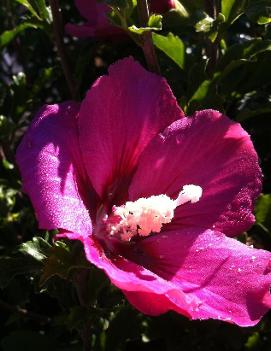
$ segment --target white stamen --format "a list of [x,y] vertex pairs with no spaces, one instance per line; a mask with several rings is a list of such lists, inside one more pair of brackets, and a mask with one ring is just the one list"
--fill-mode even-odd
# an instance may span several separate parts
[[176,207],[188,202],[194,203],[198,202],[202,195],[202,188],[199,186],[191,184],[187,185],[185,185],[179,194],[176,200],[175,199]]
[[134,235],[147,236],[153,233],[160,233],[163,224],[170,223],[174,216],[174,210],[179,206],[188,202],[194,203],[199,201],[199,200],[202,195],[202,187],[190,184],[189,185],[185,185],[179,194],[176,200],[173,200],[166,195],[163,194],[146,198],[140,198],[134,202],[129,201],[123,206],[113,208],[113,215],[106,220],[108,232],[112,235],[119,234],[122,240],[129,241]]

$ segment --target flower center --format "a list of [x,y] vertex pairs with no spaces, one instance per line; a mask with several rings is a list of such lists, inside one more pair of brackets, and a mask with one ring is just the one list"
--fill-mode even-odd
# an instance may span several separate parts
[[123,241],[130,241],[132,237],[138,235],[144,237],[148,236],[153,233],[158,233],[162,230],[162,225],[171,222],[174,216],[174,210],[179,206],[188,202],[194,203],[198,202],[202,195],[202,187],[191,184],[186,186],[185,184],[175,200],[173,200],[168,196],[163,194],[146,198],[140,198],[134,202],[130,201],[119,207],[115,206],[113,208],[113,212],[111,216],[105,218],[106,225],[109,235],[118,235]]

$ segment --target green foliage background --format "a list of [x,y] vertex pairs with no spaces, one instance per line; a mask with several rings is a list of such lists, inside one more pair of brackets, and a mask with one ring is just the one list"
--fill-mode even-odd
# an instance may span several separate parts
[[[136,351],[181,350],[271,350],[271,313],[267,314],[257,327],[241,328],[217,321],[191,322],[179,315],[170,313],[154,318],[147,317],[134,310],[125,300],[120,292],[110,285],[103,273],[86,263],[80,244],[58,242],[52,243],[53,232],[39,231],[29,199],[21,192],[21,182],[14,160],[14,153],[22,135],[36,112],[42,104],[64,101],[71,98],[64,76],[56,47],[49,4],[44,0],[2,0],[0,10],[0,53],[1,57],[0,78],[0,171],[0,295],[1,347],[3,351],[28,350],[74,351],[86,349],[106,351],[123,350]],[[167,78],[181,106],[187,114],[203,108],[213,108],[222,111],[233,119],[240,122],[251,135],[259,156],[264,175],[263,194],[259,199],[256,209],[257,222],[250,231],[241,235],[240,240],[271,251],[271,181],[270,166],[271,154],[271,0],[223,0],[219,1],[183,0],[179,9],[166,14],[162,20],[162,30],[153,32],[153,40],[156,47],[162,74]],[[131,39],[114,42],[89,39],[77,40],[65,35],[64,40],[72,75],[76,78],[77,99],[82,99],[86,91],[98,76],[105,73],[109,64],[122,57],[132,55],[145,65],[143,52]],[[72,0],[60,2],[64,23],[81,21]],[[138,41],[146,29],[139,28],[136,15],[129,16],[130,35]],[[156,16],[149,21],[149,27],[161,28],[161,18]],[[125,7],[125,1],[107,1]]]

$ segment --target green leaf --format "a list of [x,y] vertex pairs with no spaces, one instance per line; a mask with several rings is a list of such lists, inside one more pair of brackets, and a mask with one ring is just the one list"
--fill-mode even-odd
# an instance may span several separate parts
[[260,25],[264,25],[270,23],[271,23],[271,5],[270,0],[252,0],[254,1],[250,1],[249,5],[245,13],[251,21],[255,22]]
[[227,23],[231,24],[236,20],[244,13],[247,0],[222,0],[221,3],[221,11],[224,16]]
[[184,69],[185,59],[185,46],[183,42],[179,37],[174,35],[170,33],[166,36],[160,35],[156,33],[152,33],[152,37],[154,45],[160,50],[162,51],[169,57],[182,69]]
[[180,1],[176,0],[175,1],[175,9],[172,10],[177,11],[180,16],[184,18],[188,18],[189,17],[189,13],[186,8]]
[[45,0],[35,0],[39,12],[39,16],[48,23],[52,23],[52,16],[51,9],[48,5],[47,7],[46,4]]
[[28,0],[14,0],[19,3],[28,9],[33,16],[40,20],[41,20],[41,19],[37,12]]
[[5,169],[10,170],[14,169],[14,165],[11,163],[5,158],[2,159],[2,164]]
[[[128,340],[135,339],[139,338],[141,333],[141,324],[137,314],[129,307],[122,307],[116,314],[111,322],[110,321],[109,327],[106,333],[106,344],[105,349],[106,351],[119,350],[121,345]],[[129,323],[126,322],[129,321]]]
[[152,14],[149,18],[147,26],[153,29],[154,30],[161,30],[162,28],[162,15]]
[[105,0],[105,3],[110,6],[113,7],[121,8],[125,8],[127,5],[127,1],[125,0]]
[[204,14],[205,17],[195,24],[195,28],[196,32],[199,32],[208,33],[208,36],[212,43],[213,42],[215,41],[221,28],[223,28],[222,24],[223,25],[225,21],[225,17],[221,12],[217,15],[216,19],[214,19],[205,13]]
[[130,26],[129,25],[128,30],[131,32],[139,35],[143,35],[142,34],[151,30],[151,28],[145,27],[138,27],[134,25]]
[[20,33],[29,28],[34,28],[34,29],[38,28],[38,25],[28,22],[23,22],[13,29],[5,31],[0,35],[0,48],[1,48],[7,45]]
[[14,122],[9,118],[3,115],[0,115],[0,140],[7,141],[11,132],[14,130],[15,126]]
[[247,60],[241,59],[239,60],[234,60],[229,63],[224,69],[221,74],[218,80],[218,83],[220,87],[222,95],[223,94],[230,94],[236,91],[238,91],[238,89],[242,83],[246,79],[248,70],[247,66],[250,64]]
[[107,14],[108,17],[112,24],[123,27],[125,29],[127,29],[127,24],[136,6],[137,2],[136,0],[106,0],[107,5],[113,10]]
[[162,16],[160,15],[155,15],[155,14],[150,16],[148,23],[146,27],[138,27],[135,25],[129,26],[128,29],[130,31],[133,33],[140,35],[144,34],[143,33],[155,30],[156,31],[160,31],[162,28]]
[[203,32],[205,33],[210,32],[213,26],[214,20],[213,18],[206,14],[205,13],[205,18],[204,18],[196,23],[195,26],[196,33],[197,32]]
[[48,258],[45,263],[42,275],[40,281],[40,285],[44,285],[45,282],[51,277],[55,275],[57,275],[62,278],[67,279],[71,265],[71,257],[70,250],[68,246],[61,242],[57,242],[55,246],[51,248]]
[[76,256],[74,253],[70,246],[69,246],[62,241],[57,241],[54,246],[50,248],[48,257],[45,262],[43,272],[40,279],[40,286],[44,285],[47,281],[49,279],[54,276],[58,276],[64,279],[68,279],[72,270],[77,269],[89,269],[92,267],[87,260],[83,256],[81,251],[76,253]]
[[261,105],[261,107],[256,109],[250,110],[252,109],[245,109],[236,115],[235,120],[239,122],[240,122],[253,118],[261,116],[265,116],[268,118],[270,118],[271,114],[271,103],[266,103],[268,104]]
[[15,204],[16,200],[17,190],[11,188],[4,185],[5,184],[0,184],[0,201],[1,205],[4,204],[6,205],[9,210],[11,210]]
[[31,0],[33,1],[25,0],[14,0],[16,1],[22,5],[27,8],[32,15],[34,17],[39,21],[45,21],[50,24],[52,21],[52,16],[51,9],[48,5],[47,7],[46,4],[45,0]]
[[38,350],[41,351],[56,350],[55,345],[57,341],[45,335],[41,335],[40,333],[28,330],[16,330],[18,331],[13,331],[8,335],[4,337],[1,341],[1,347],[2,351],[16,351],[19,349],[22,351],[34,351]]
[[254,332],[253,334],[249,336],[246,343],[245,344],[245,348],[249,350],[254,349],[255,351],[257,347],[258,349],[260,342],[261,338],[259,332]]
[[13,278],[18,275],[23,275],[32,273],[36,273],[40,271],[40,265],[32,259],[30,260],[26,258],[22,257],[1,257],[0,260],[0,288],[4,288],[7,287]]
[[35,237],[30,241],[26,242],[20,245],[19,250],[21,253],[32,256],[35,260],[40,261],[42,261],[47,258],[49,249],[51,248],[51,245],[41,237]]
[[263,52],[270,51],[271,51],[271,40],[265,40],[258,38],[240,44],[236,44],[229,47],[224,56],[223,55],[218,63],[218,69],[224,69],[226,65],[230,64],[233,60],[244,59],[252,59],[259,54]]
[[262,194],[258,199],[256,206],[255,211],[256,222],[264,225],[270,229],[271,229],[271,194]]
[[191,98],[189,102],[189,103],[201,101],[207,96],[211,83],[211,81],[209,80],[204,80],[199,86]]

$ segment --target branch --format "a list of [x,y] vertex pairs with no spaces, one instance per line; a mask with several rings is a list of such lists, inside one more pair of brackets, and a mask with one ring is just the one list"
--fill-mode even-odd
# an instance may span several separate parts
[[63,23],[58,0],[48,0],[51,8],[53,20],[53,28],[56,46],[60,60],[62,68],[69,91],[72,99],[76,100],[77,96],[77,91],[75,83],[71,71],[71,69],[66,53],[63,40],[63,27],[62,23]]
[[[158,74],[160,74],[160,69],[154,46],[152,40],[152,35],[150,31],[147,32],[142,34],[143,38],[143,44],[142,48],[144,53],[145,59],[147,63],[149,70]],[[143,27],[147,25],[149,17],[149,12],[147,0],[138,0],[137,3],[138,13],[140,24]]]

